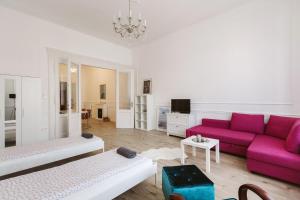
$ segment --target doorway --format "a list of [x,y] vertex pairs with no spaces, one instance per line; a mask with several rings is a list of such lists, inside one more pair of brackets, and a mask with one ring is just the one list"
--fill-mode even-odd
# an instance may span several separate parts
[[[115,127],[116,119],[116,70],[112,69],[108,69],[86,65],[81,65],[81,88],[82,126],[85,130],[86,129],[90,128],[92,123],[98,123],[107,126]],[[106,125],[103,124],[106,123]]]
[[[66,53],[53,50],[49,50],[49,65],[54,67],[50,68],[49,77],[49,96],[50,118],[49,122],[50,138],[57,138],[77,136],[81,135],[84,124],[88,126],[88,122],[83,121],[87,119],[94,119],[102,122],[105,120],[112,122],[116,128],[134,128],[134,78],[134,70],[117,64],[107,63],[106,62]],[[90,72],[85,79],[86,69],[90,70],[100,70],[112,73],[111,77],[111,82],[106,82],[100,79],[95,81],[94,86],[86,86],[95,74]],[[85,93],[91,89],[92,99]],[[52,94],[55,97],[53,102]]]

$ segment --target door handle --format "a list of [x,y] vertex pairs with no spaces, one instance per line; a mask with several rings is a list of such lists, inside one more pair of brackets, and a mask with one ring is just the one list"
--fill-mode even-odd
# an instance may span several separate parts
[[24,108],[22,108],[22,118],[24,118],[24,112],[25,114]]

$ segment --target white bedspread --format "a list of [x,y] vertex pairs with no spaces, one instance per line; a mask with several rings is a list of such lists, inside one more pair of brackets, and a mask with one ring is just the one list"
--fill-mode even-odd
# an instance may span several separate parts
[[[49,200],[65,199],[81,191],[100,183],[109,178],[115,177],[117,179],[117,174],[126,172],[129,169],[133,169],[146,163],[152,166],[152,160],[138,156],[133,159],[128,159],[121,156],[116,153],[115,150],[114,150],[86,158],[60,166],[53,168],[5,180],[0,182],[0,200],[34,200],[38,199]],[[102,190],[100,186],[98,190]]]
[[76,146],[79,144],[93,143],[97,143],[103,140],[97,137],[95,137],[88,139],[81,137],[73,137],[68,138],[64,138],[53,140],[43,142],[31,145],[20,146],[8,147],[0,150],[0,162],[28,157],[49,152],[50,151],[54,151],[67,148],[69,147]]
[[58,139],[44,142],[36,144],[20,146],[10,147],[0,150],[0,176],[5,175],[24,170],[46,164],[64,159],[83,154],[101,149],[105,150],[104,149],[104,143],[101,138],[95,137],[88,139],[77,136],[79,137],[74,137]]

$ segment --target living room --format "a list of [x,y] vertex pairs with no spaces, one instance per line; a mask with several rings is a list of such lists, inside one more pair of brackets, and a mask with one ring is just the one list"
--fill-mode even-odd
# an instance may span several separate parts
[[[0,100],[0,199],[183,199],[190,200],[237,199],[244,200],[246,190],[250,199],[300,199],[300,91],[300,2],[296,0],[151,0],[99,0],[87,1],[47,0],[43,1],[29,0],[2,0],[0,4],[0,53],[0,94],[6,97]],[[59,66],[65,66],[65,77],[60,81]],[[104,76],[96,74],[104,69],[112,78],[108,81]],[[7,82],[14,79],[14,88],[7,92]],[[7,141],[10,133],[14,133],[13,142]],[[59,82],[64,82],[63,92]],[[61,106],[62,92],[64,101]],[[86,118],[90,109],[90,117]]]

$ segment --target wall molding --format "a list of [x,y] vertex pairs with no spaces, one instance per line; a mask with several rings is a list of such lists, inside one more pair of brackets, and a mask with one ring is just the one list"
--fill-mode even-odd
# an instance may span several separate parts
[[213,104],[222,105],[251,105],[249,106],[256,105],[262,105],[279,106],[293,106],[293,103],[287,102],[272,103],[266,102],[262,103],[256,102],[210,102],[202,101],[204,102],[200,101],[191,101],[191,104],[196,104],[194,105],[201,104],[206,104],[215,105]]

